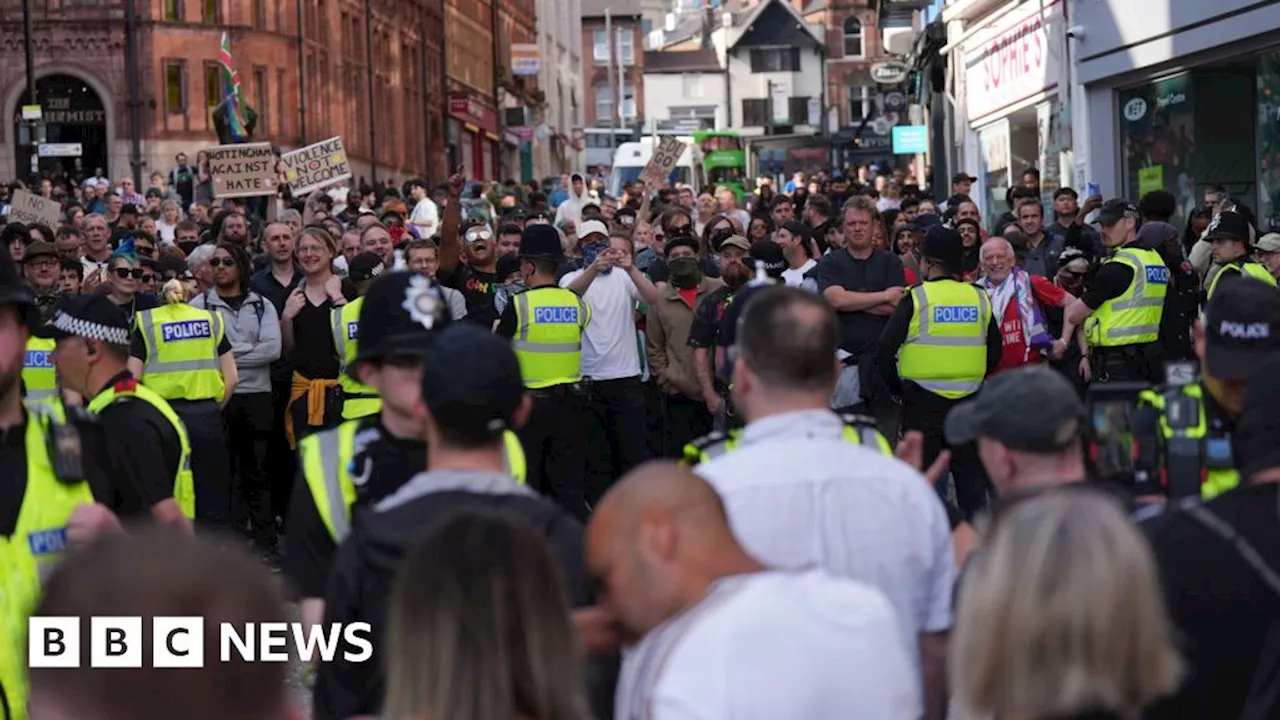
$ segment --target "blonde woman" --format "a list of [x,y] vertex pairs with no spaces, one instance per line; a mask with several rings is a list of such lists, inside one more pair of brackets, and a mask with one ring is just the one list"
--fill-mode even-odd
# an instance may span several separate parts
[[583,695],[578,643],[571,620],[565,580],[543,536],[526,521],[494,511],[471,510],[454,515],[424,536],[400,567],[390,603],[386,654],[382,657],[388,676],[384,718],[388,720],[585,720],[588,715]]
[[154,225],[162,245],[172,245],[174,241],[174,235],[176,227],[183,219],[180,204],[174,200],[165,200],[160,206],[161,217]]
[[1126,720],[1139,717],[1143,707],[1178,688],[1182,667],[1173,639],[1150,548],[1116,502],[1084,486],[1047,491],[1014,503],[998,515],[981,550],[972,556],[961,587],[950,651],[951,686],[961,706],[971,717],[1004,720],[1067,720],[1078,718]]

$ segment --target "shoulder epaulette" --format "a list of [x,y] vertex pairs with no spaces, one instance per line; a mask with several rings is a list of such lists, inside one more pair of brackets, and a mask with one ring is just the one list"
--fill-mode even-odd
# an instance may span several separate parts
[[138,386],[138,380],[135,378],[125,378],[114,384],[113,389],[118,392],[134,392]]
[[68,406],[64,405],[65,416],[68,422],[78,424],[96,424],[98,421],[98,416],[88,411],[85,407],[77,405]]
[[841,420],[845,425],[857,427],[865,427],[878,428],[878,424],[874,418],[858,413],[840,413],[839,416]]
[[688,445],[699,450],[704,450],[718,444],[728,441],[730,438],[730,434],[720,431],[714,431],[693,440],[688,443]]

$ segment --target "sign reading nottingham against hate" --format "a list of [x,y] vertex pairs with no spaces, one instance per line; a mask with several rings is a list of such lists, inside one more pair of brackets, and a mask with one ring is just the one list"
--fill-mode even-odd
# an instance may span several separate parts
[[58,201],[42,197],[24,190],[15,190],[11,199],[8,221],[12,223],[21,223],[25,225],[42,224],[52,229],[58,226],[61,216],[60,205]]
[[272,194],[276,190],[275,159],[270,143],[249,143],[217,146],[206,150],[216,198],[248,197]]
[[351,171],[341,137],[333,137],[329,139],[283,154],[281,158],[292,193],[300,195],[330,184],[346,180],[352,177]]
[[659,187],[665,184],[686,148],[686,143],[674,137],[664,136],[655,146],[651,159],[644,169],[640,177],[645,183],[647,187],[654,188]]

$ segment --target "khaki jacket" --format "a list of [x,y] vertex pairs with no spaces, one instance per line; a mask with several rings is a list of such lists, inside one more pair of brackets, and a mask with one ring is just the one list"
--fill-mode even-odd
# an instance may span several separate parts
[[[695,401],[702,401],[702,395],[693,360],[693,349],[686,345],[693,319],[693,308],[685,302],[677,288],[668,285],[664,290],[661,300],[649,308],[647,316],[646,339],[646,349],[652,376],[656,378],[662,390],[669,394],[682,394]],[[694,306],[707,295],[723,285],[722,280],[704,277],[698,286]]]

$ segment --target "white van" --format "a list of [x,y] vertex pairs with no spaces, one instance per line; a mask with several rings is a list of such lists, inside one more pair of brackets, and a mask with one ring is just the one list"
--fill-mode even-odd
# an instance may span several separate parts
[[[637,180],[653,155],[655,141],[653,137],[644,137],[638,142],[629,142],[621,144],[616,150],[607,189],[608,194],[614,197],[621,197],[626,185]],[[691,186],[697,195],[705,183],[704,170],[700,150],[690,137],[680,137],[687,145],[668,181],[668,182]]]

